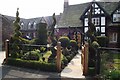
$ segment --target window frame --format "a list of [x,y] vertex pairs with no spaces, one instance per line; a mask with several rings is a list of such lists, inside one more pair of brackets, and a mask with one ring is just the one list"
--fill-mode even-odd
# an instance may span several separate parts
[[[120,22],[120,9],[116,10],[112,15],[112,21],[115,22]],[[116,21],[114,20],[116,17]]]
[[110,38],[110,43],[117,43],[118,39],[117,41],[118,37],[118,33],[116,32],[115,32],[111,34],[109,40]]

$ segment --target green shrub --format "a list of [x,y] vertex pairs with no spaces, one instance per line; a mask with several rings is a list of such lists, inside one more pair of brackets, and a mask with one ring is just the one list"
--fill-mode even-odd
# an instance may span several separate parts
[[70,40],[70,45],[72,48],[73,49],[77,50],[77,42],[74,40]]
[[110,74],[112,79],[119,79],[120,77],[120,71],[118,70],[113,70],[113,72],[112,70]]
[[44,47],[40,47],[40,51],[42,52],[45,52],[46,50],[46,48]]
[[64,37],[60,37],[59,40],[61,42],[61,46],[64,48],[68,47],[70,42],[70,39],[68,37],[62,36]]
[[103,36],[97,36],[97,40],[99,41],[97,41],[101,47],[106,47],[107,46],[109,41],[108,38],[109,37]]
[[23,55],[22,59],[27,60],[39,60],[40,55],[40,51],[36,50],[37,51],[32,51],[28,52]]
[[19,57],[19,53],[13,53],[15,52],[11,53],[11,57],[14,58],[18,58]]
[[96,49],[100,46],[99,45],[97,41],[93,41],[91,45],[94,49]]
[[77,46],[77,42],[74,40],[70,40],[70,46],[75,47]]
[[46,45],[47,43],[47,28],[46,30],[47,24],[45,23],[38,23],[37,26],[37,35],[38,33],[37,38],[35,43],[39,45]]
[[63,55],[62,63],[66,66],[68,63],[68,59]]
[[88,69],[88,73],[90,76],[94,76],[95,74],[95,67],[89,67]]
[[8,58],[8,63],[6,64],[15,66],[20,67],[29,68],[43,71],[47,71],[56,72],[57,71],[56,66],[56,64],[52,63],[48,63],[37,61],[29,60],[25,60],[12,58]]
[[29,44],[30,42],[30,40],[20,37],[21,43],[22,44]]

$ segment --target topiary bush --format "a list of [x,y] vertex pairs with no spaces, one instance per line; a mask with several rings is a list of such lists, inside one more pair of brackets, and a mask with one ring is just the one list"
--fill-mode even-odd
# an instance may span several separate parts
[[97,41],[93,41],[91,45],[94,49],[96,49],[100,46],[99,45]]
[[107,47],[109,41],[108,37],[104,36],[97,36],[97,41],[101,47]]
[[24,60],[37,60],[38,62],[40,55],[40,51],[36,50],[37,51],[31,51],[24,54],[22,58]]
[[59,40],[61,42],[61,46],[64,48],[68,47],[70,42],[70,39],[68,37],[62,36],[64,37],[60,37]]
[[70,46],[76,50],[77,50],[77,42],[74,40],[70,40]]
[[47,28],[46,30],[47,24],[45,23],[41,23],[37,24],[37,37],[35,43],[39,45],[47,45]]

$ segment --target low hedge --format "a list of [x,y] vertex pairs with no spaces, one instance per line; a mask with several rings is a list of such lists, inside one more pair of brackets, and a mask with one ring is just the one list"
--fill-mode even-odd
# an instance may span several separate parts
[[41,70],[41,71],[45,71],[56,72],[57,70],[56,65],[53,63],[47,63],[38,61],[26,60],[19,59],[13,58],[8,58],[8,60],[7,64],[10,65],[14,66],[27,68]]

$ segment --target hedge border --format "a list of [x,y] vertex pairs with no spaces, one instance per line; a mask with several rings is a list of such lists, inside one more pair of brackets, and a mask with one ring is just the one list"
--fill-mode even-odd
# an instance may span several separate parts
[[47,63],[38,61],[26,60],[19,59],[17,58],[18,59],[14,58],[8,58],[7,66],[8,65],[10,65],[18,67],[28,68],[42,71],[56,72],[57,72],[57,68],[55,63]]

